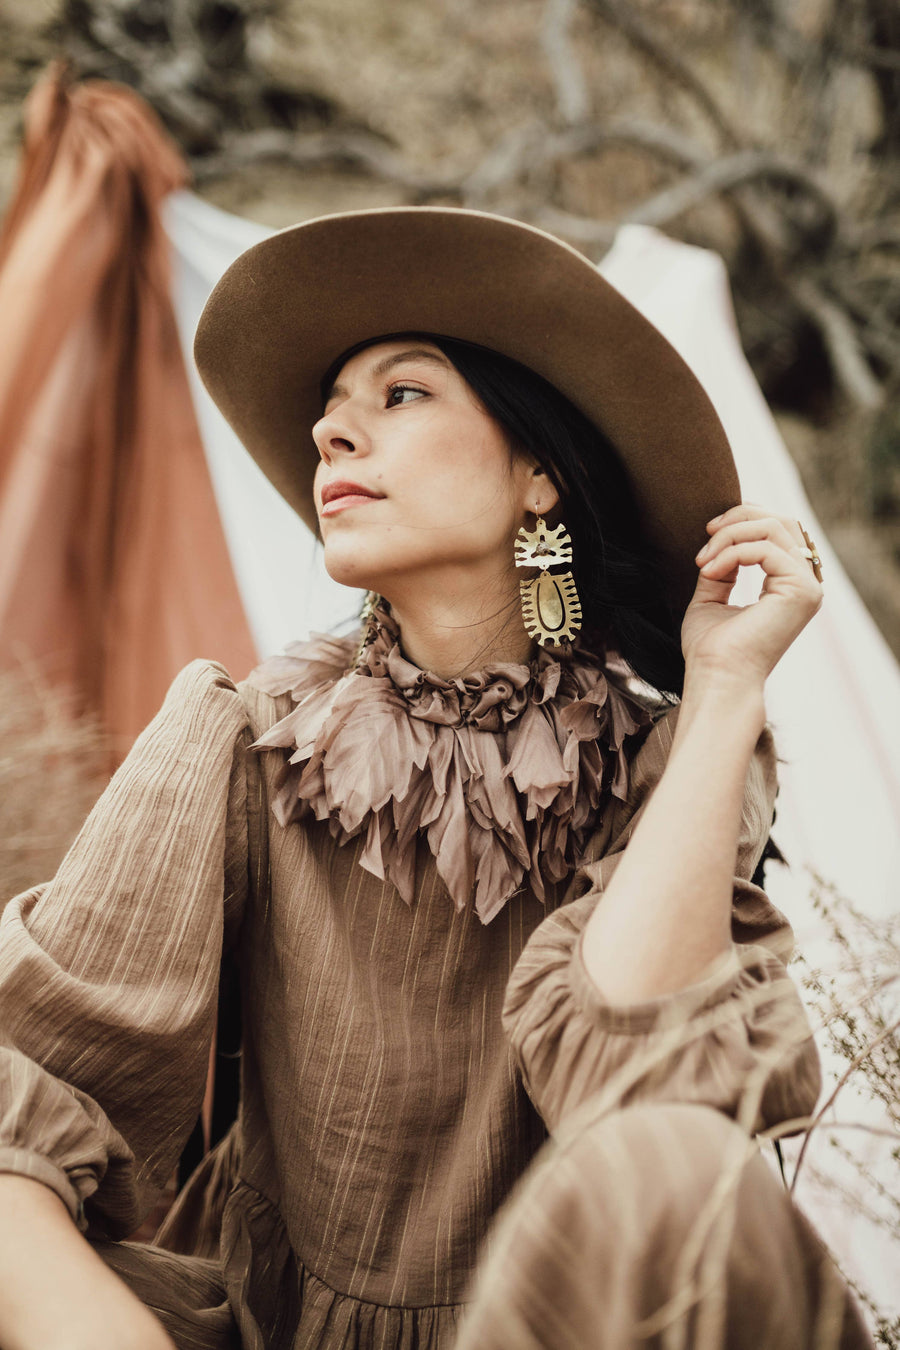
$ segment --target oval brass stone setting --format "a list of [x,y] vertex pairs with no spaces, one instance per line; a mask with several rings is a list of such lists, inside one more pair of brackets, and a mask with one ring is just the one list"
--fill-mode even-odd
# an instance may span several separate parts
[[537,615],[542,626],[548,633],[555,633],[563,626],[565,611],[564,599],[555,578],[547,573],[542,573],[538,579],[536,602]]

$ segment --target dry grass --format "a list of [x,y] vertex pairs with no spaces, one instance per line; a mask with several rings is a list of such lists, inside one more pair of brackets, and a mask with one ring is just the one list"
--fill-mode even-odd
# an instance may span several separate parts
[[[900,1243],[900,914],[877,920],[864,915],[823,881],[816,880],[812,898],[831,940],[832,958],[827,969],[799,964],[808,1001],[820,1021],[819,1042],[830,1054],[840,1076],[811,1124],[795,1166],[792,1189],[808,1180],[850,1215],[862,1215],[870,1229],[881,1233],[885,1243]],[[900,1345],[900,1317],[881,1309],[876,1293],[844,1272],[866,1310],[878,1344],[897,1350]]]

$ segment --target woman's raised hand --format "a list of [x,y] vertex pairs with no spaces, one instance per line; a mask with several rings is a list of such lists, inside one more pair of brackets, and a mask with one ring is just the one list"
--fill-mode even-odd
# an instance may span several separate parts
[[[761,686],[775,665],[821,605],[823,591],[814,574],[798,522],[775,515],[754,504],[743,503],[711,521],[706,526],[711,538],[696,557],[700,572],[694,595],[686,613],[682,629],[682,646],[688,674],[706,674]],[[766,578],[758,601],[745,607],[733,606],[728,602],[741,567],[759,564]]]

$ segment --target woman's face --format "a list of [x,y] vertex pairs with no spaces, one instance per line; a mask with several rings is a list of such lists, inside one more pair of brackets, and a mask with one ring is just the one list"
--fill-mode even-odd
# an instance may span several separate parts
[[486,412],[465,381],[439,349],[423,340],[411,338],[380,342],[352,356],[340,370],[313,435],[321,456],[315,479],[315,497],[329,575],[347,585],[374,590],[392,599],[392,591],[408,593],[410,585],[470,588],[472,583],[509,586],[513,575],[512,542],[528,511],[551,509],[557,494],[544,473],[522,455],[512,453],[504,431]]

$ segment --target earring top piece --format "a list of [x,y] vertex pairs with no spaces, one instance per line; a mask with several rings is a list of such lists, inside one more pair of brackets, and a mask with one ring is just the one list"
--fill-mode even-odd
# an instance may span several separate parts
[[562,523],[551,531],[542,516],[538,515],[534,531],[528,532],[523,525],[516,536],[515,551],[515,564],[520,567],[537,566],[542,572],[551,567],[571,562],[573,554],[571,538]]

